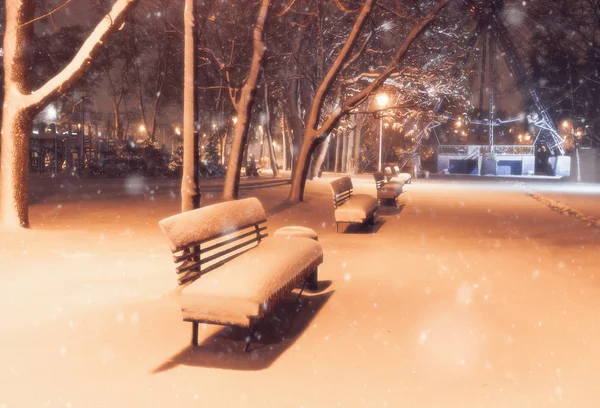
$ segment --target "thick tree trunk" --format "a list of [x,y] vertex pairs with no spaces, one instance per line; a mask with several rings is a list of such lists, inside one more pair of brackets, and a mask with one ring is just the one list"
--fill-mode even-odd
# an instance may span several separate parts
[[256,87],[261,74],[265,50],[264,38],[265,26],[271,4],[271,0],[262,0],[253,34],[253,55],[249,73],[241,92],[240,100],[237,104],[238,119],[235,128],[233,141],[229,158],[224,187],[223,196],[225,200],[237,199],[239,190],[241,165],[243,156],[244,148],[247,142],[249,122],[255,98]]
[[[292,67],[290,74],[290,79],[287,91],[288,117],[288,121],[290,125],[290,135],[291,143],[289,143],[292,174],[294,171],[298,156],[302,143],[302,138],[304,134],[304,125],[301,118],[301,110],[299,104],[300,92],[299,67],[299,63],[295,62]],[[304,42],[306,30],[300,28],[297,32],[292,44],[293,60],[298,61]]]
[[195,0],[185,0],[184,11],[184,101],[183,124],[183,169],[181,187],[181,208],[182,212],[190,211],[199,207],[201,197],[198,182],[199,175],[197,166],[198,160],[198,141],[194,134],[194,89],[195,67],[194,55],[195,49],[194,16],[194,6]]
[[316,154],[313,158],[310,173],[310,178],[319,177],[320,172],[327,154],[330,145],[331,135],[328,135],[323,142],[318,145]]
[[81,46],[73,58],[64,69],[44,83],[40,88],[32,92],[29,86],[31,39],[34,24],[25,24],[33,18],[35,1],[31,0],[13,0],[6,3],[6,24],[3,50],[5,74],[4,83],[5,97],[3,107],[3,118],[1,140],[2,150],[1,154],[0,199],[1,222],[4,226],[29,227],[28,210],[29,135],[32,129],[32,119],[39,110],[58,95],[65,92],[84,74],[110,34],[121,25],[127,12],[135,5],[136,1],[117,0],[108,15],[100,21]]
[[25,109],[17,109],[6,103],[3,110],[2,134],[1,139],[1,161],[2,165],[1,180],[2,204],[0,208],[2,216],[2,226],[29,228],[28,207],[28,189],[22,186],[28,186],[30,144],[29,139],[32,129],[32,123],[33,115]]
[[266,83],[264,86],[264,93],[266,116],[265,130],[267,137],[267,147],[269,152],[270,164],[274,177],[280,177],[280,173],[277,165],[275,152],[273,144],[271,128],[271,112],[269,103],[268,98],[268,86]]
[[[292,183],[288,200],[292,202],[302,201],[304,196],[304,191],[308,172],[310,159],[315,149],[316,145],[315,143],[304,143],[298,157],[297,168],[292,177]],[[310,137],[309,141],[317,139],[311,134],[309,134],[304,137]]]

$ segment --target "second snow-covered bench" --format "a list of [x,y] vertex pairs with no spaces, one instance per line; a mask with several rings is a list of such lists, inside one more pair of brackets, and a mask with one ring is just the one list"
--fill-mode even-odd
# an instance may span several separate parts
[[346,176],[329,183],[333,194],[334,214],[336,222],[336,232],[339,232],[338,227],[340,223],[357,223],[374,225],[376,213],[379,208],[378,201],[376,198],[366,194],[354,194],[352,181],[350,177]]
[[[392,177],[392,176],[398,179],[398,181],[401,181],[405,184],[411,184],[412,182],[412,177],[410,173],[404,173],[400,172],[400,170],[399,166],[395,165],[392,172],[392,169],[389,170],[389,177]],[[386,176],[388,176],[388,168],[386,168]]]
[[253,337],[255,324],[273,309],[276,304],[298,286],[307,282],[316,282],[318,267],[323,262],[323,252],[319,243],[310,238],[267,238],[265,211],[257,198],[250,198],[216,204],[172,216],[159,222],[161,229],[168,239],[175,263],[181,289],[180,304],[184,321],[193,322],[192,345],[198,345],[198,323],[241,326],[252,328],[246,344],[246,351]]
[[392,201],[396,206],[396,199],[402,192],[404,183],[400,181],[386,181],[383,173],[379,171],[374,173],[373,174],[376,186],[377,194],[377,198],[380,205],[384,204],[385,202]]

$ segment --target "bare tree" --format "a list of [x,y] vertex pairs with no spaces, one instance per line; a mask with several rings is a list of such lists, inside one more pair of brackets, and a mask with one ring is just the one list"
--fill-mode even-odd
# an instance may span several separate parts
[[201,198],[198,183],[198,138],[194,134],[194,114],[195,100],[194,96],[195,60],[194,62],[196,33],[194,31],[194,6],[195,0],[185,0],[184,9],[184,100],[183,135],[183,170],[181,188],[181,206],[182,212],[189,211],[199,207]]
[[298,160],[298,167],[293,176],[289,198],[291,202],[303,201],[304,189],[309,168],[309,161],[315,149],[323,138],[335,127],[342,116],[350,112],[363,102],[375,91],[397,70],[398,65],[408,52],[410,46],[433,20],[436,16],[451,0],[438,0],[425,16],[417,20],[386,67],[374,78],[370,84],[352,96],[346,99],[326,118],[322,118],[322,109],[327,95],[332,89],[339,75],[346,67],[346,63],[354,59],[351,53],[352,49],[358,42],[361,31],[371,13],[375,0],[366,0],[359,12],[353,27],[348,36],[345,43],[318,88],[306,124],[302,147]]
[[279,177],[280,173],[277,165],[275,152],[273,144],[272,132],[271,127],[271,112],[269,104],[269,97],[268,84],[263,84],[264,90],[264,94],[265,114],[266,118],[265,123],[265,130],[267,137],[267,148],[269,152],[270,163],[273,173],[274,177]]
[[255,27],[253,33],[253,52],[252,59],[248,75],[242,88],[235,95],[233,90],[230,89],[231,98],[237,112],[237,120],[234,130],[234,135],[225,180],[223,195],[224,199],[229,200],[238,198],[238,194],[242,159],[243,159],[244,147],[247,143],[249,123],[257,85],[261,73],[265,49],[264,38],[266,21],[268,16],[271,4],[271,0],[261,0],[260,7]]
[[28,203],[29,140],[34,116],[50,101],[68,90],[87,70],[109,36],[121,26],[127,14],[138,1],[132,0],[117,0],[110,11],[97,25],[87,38],[69,64],[59,73],[45,82],[42,86],[35,90],[31,90],[30,79],[29,50],[33,35],[33,25],[30,21],[34,18],[35,6],[33,0],[14,0],[6,3],[6,28],[4,42],[5,77],[4,81],[5,95],[3,109],[1,167],[2,173],[0,177],[1,191],[2,225],[9,227],[29,228]]

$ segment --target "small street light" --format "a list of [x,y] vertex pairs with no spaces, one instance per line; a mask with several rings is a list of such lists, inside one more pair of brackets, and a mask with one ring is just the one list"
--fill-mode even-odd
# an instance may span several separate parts
[[[380,124],[379,147],[378,171],[382,171],[382,149],[383,143],[382,145],[383,133],[383,115],[380,111]],[[383,109],[387,106],[389,99],[388,95],[384,93],[378,94],[376,98],[379,107]]]

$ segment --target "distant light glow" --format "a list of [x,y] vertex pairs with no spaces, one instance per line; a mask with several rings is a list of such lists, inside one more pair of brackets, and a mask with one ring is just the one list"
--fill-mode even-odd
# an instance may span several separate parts
[[47,114],[47,118],[50,120],[56,120],[57,116],[57,112],[55,107],[52,104],[48,106],[48,107],[46,110]]

